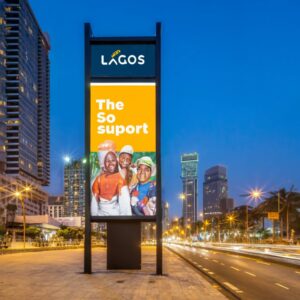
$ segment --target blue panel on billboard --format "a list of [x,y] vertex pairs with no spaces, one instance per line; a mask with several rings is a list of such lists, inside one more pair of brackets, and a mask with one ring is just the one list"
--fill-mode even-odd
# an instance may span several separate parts
[[91,73],[92,77],[131,77],[136,78],[140,77],[145,78],[155,78],[155,44],[108,44],[98,45],[91,45],[91,62],[92,60]]

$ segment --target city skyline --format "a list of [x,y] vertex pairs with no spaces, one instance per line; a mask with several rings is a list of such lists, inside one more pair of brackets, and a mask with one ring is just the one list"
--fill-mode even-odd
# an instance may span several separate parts
[[[190,1],[184,5],[165,6],[153,1],[151,8],[135,0],[127,4],[119,2],[101,4],[101,10],[114,12],[113,19],[109,14],[99,17],[98,1],[89,1],[84,7],[80,1],[72,1],[72,14],[64,15],[70,6],[64,1],[52,1],[46,5],[35,0],[31,0],[32,7],[45,30],[51,35],[52,78],[51,93],[52,97],[51,118],[52,184],[49,191],[55,194],[61,193],[63,168],[62,158],[66,153],[77,158],[83,156],[84,141],[83,132],[83,22],[88,21],[93,24],[94,35],[110,36],[147,35],[154,34],[156,21],[161,21],[163,30],[162,39],[162,144],[163,200],[170,202],[170,215],[180,215],[181,205],[178,195],[181,191],[179,158],[182,153],[199,152],[199,175],[211,166],[221,164],[227,167],[231,183],[228,191],[238,205],[246,202],[238,196],[255,187],[262,187],[266,192],[282,187],[299,186],[300,176],[298,171],[300,143],[297,138],[300,126],[297,116],[299,89],[298,85],[300,61],[299,56],[300,44],[296,37],[300,26],[299,16],[300,5],[296,3],[284,4],[276,1],[271,4],[255,1],[250,4],[234,1],[225,4],[219,1],[217,6],[211,3],[201,3]],[[199,195],[203,194],[199,183]],[[117,5],[120,9],[114,10]]]

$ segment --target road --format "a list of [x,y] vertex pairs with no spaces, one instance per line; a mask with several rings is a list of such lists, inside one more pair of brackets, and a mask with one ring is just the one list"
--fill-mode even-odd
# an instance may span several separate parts
[[180,245],[169,245],[169,247],[187,259],[204,272],[225,286],[242,299],[250,299],[254,300],[265,299],[281,299],[300,299],[300,268],[295,268],[265,261],[261,259],[251,258],[234,254],[229,254],[215,251]]
[[291,263],[300,265],[300,247],[291,245],[281,245],[259,244],[244,244],[238,243],[240,244],[226,243],[209,243],[197,242],[192,245],[215,250],[224,250],[233,252],[237,253],[242,253],[267,256],[269,256],[272,258],[285,259],[288,263],[289,259]]

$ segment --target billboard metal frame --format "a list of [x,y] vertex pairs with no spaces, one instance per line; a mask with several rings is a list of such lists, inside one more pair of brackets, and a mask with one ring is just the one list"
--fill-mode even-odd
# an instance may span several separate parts
[[[136,222],[137,224],[143,222],[156,222],[156,275],[163,275],[162,260],[162,210],[161,187],[161,97],[161,23],[156,23],[156,35],[148,37],[93,37],[90,23],[84,23],[84,41],[85,85],[85,157],[87,160],[85,172],[86,183],[85,184],[85,235],[84,258],[84,273],[88,274],[92,274],[91,227],[91,222],[124,222],[125,227],[127,222]],[[90,173],[90,82],[121,82],[154,82],[156,85],[156,159],[157,169],[156,180],[157,184],[156,207],[156,216],[91,216]],[[91,73],[91,67],[92,63],[91,56],[91,45],[120,44],[155,44],[155,76],[147,77],[109,77],[93,77]]]

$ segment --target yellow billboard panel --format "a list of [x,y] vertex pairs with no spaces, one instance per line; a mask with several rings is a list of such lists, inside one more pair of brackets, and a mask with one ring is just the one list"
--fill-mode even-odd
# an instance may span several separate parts
[[123,146],[128,144],[133,147],[135,152],[156,152],[156,90],[155,83],[91,83],[90,90],[90,152],[97,152],[99,144],[106,140],[113,140],[116,145],[116,151],[120,151]]

